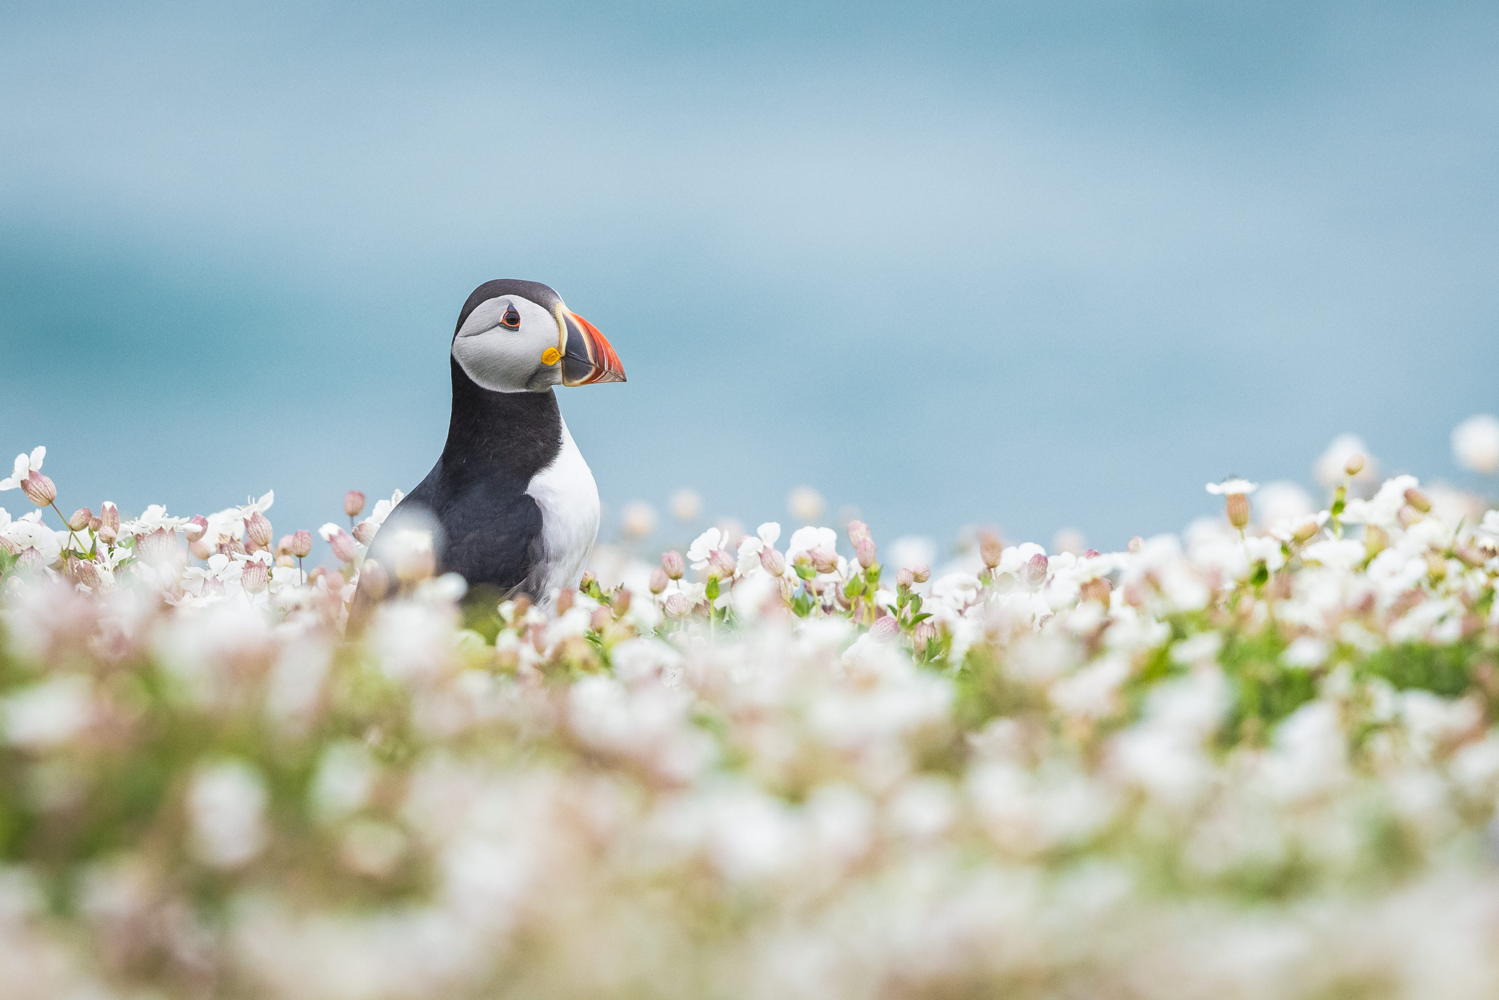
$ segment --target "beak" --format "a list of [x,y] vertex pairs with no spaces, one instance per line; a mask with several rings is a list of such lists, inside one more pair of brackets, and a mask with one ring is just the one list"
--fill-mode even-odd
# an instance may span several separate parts
[[560,305],[558,309],[561,330],[562,370],[561,383],[566,386],[626,381],[624,370],[618,356],[606,338],[592,323]]

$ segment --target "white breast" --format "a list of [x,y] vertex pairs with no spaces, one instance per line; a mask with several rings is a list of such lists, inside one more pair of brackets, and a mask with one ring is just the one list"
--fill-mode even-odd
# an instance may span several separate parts
[[551,464],[533,476],[526,492],[537,502],[543,517],[543,564],[537,575],[544,600],[549,601],[553,589],[576,586],[587,557],[595,541],[600,517],[600,506],[595,482],[564,421],[562,425],[561,450]]

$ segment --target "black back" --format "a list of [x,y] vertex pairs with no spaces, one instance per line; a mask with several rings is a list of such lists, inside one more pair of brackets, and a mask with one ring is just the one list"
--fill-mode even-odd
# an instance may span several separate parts
[[472,587],[490,587],[505,593],[521,591],[540,598],[538,582],[534,577],[543,560],[541,510],[526,490],[533,476],[551,463],[559,452],[562,438],[560,413],[553,391],[505,393],[488,390],[471,381],[456,360],[451,360],[453,397],[448,437],[441,456],[426,477],[401,503],[426,507],[441,525],[444,541],[438,556],[439,572],[459,572]]

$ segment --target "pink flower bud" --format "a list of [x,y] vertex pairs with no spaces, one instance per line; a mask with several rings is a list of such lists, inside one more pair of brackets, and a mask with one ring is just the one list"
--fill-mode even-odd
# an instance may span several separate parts
[[291,537],[288,550],[291,555],[297,558],[304,558],[310,554],[313,543],[312,534],[304,529],[295,532]]
[[93,520],[93,513],[86,507],[75,510],[67,519],[67,526],[74,531],[81,531],[87,528]]
[[911,587],[915,581],[913,572],[907,568],[901,568],[897,573],[897,587],[907,588]]
[[1404,492],[1404,498],[1409,505],[1417,511],[1424,514],[1432,511],[1432,505],[1428,497],[1422,491],[1412,486]]
[[39,507],[45,507],[51,505],[56,499],[57,493],[55,485],[49,477],[37,470],[31,469],[27,478],[20,483],[20,489],[31,502]]
[[1366,458],[1361,452],[1353,451],[1348,454],[1344,464],[1344,472],[1349,478],[1356,477],[1363,471],[1366,463]]
[[189,540],[194,540],[203,539],[208,527],[208,522],[206,518],[201,515],[195,515],[190,520],[185,532],[186,536]]
[[722,579],[726,579],[734,575],[736,568],[735,557],[725,550],[720,549],[711,551],[708,562],[710,574]]
[[786,571],[786,563],[784,555],[773,547],[767,546],[760,551],[759,558],[762,568],[771,575],[777,577],[783,577]]
[[671,550],[661,555],[661,566],[670,580],[681,580],[685,573],[685,559],[679,551]]
[[290,555],[290,549],[292,542],[292,535],[285,535],[278,540],[275,547],[275,553],[278,557],[284,555]]
[[363,512],[366,502],[366,497],[363,492],[356,490],[349,490],[345,495],[343,501],[343,507],[347,516],[351,518],[357,517]]
[[871,535],[868,527],[866,523],[860,520],[851,520],[847,526],[847,533],[851,543],[857,547],[857,546],[862,539],[870,539]]
[[1225,500],[1227,518],[1232,526],[1237,529],[1242,530],[1250,523],[1250,504],[1248,496],[1242,493],[1233,493],[1228,495]]
[[916,583],[925,583],[930,579],[931,573],[930,568],[925,565],[919,565],[912,568],[912,573]]
[[681,592],[674,592],[665,599],[663,607],[665,612],[669,617],[678,618],[684,617],[691,611],[691,606],[687,598]]
[[268,564],[256,559],[244,562],[241,577],[241,586],[246,592],[254,594],[264,591],[269,584],[270,568]]
[[812,550],[809,554],[813,565],[819,573],[832,573],[837,571],[838,566],[836,554],[819,547]]
[[980,534],[979,547],[979,554],[984,564],[988,569],[992,570],[998,567],[1001,561],[1003,553],[1003,544],[1000,538],[993,532],[986,531]]
[[107,543],[111,544],[117,539],[120,526],[120,515],[116,504],[107,500],[101,504],[100,517],[101,524],[97,532],[100,538]]
[[894,639],[898,636],[900,631],[898,622],[893,616],[885,615],[875,621],[867,633],[873,638],[882,641],[889,641]]
[[251,551],[262,548],[269,548],[272,538],[272,526],[268,519],[259,511],[253,511],[244,521],[246,534],[247,548]]
[[1321,532],[1321,525],[1316,519],[1308,519],[1299,524],[1292,532],[1292,538],[1296,543],[1304,544]]
[[357,550],[354,539],[341,529],[329,535],[328,542],[335,557],[342,563],[350,563],[357,557]]
[[378,530],[378,526],[372,521],[367,519],[358,523],[353,529],[353,539],[364,545],[369,545],[375,536]]
[[1048,573],[1049,561],[1046,555],[1038,553],[1028,559],[1022,571],[1023,580],[1028,584],[1034,586],[1044,582]]
[[669,581],[665,571],[661,567],[657,567],[652,570],[649,581],[649,590],[654,595],[658,595],[665,591]]
[[927,645],[938,637],[938,628],[933,620],[929,619],[922,621],[915,626],[912,636],[913,644],[918,651],[923,650]]
[[86,587],[92,590],[98,590],[102,582],[102,578],[97,565],[92,561],[85,559],[68,559],[65,564],[67,575],[75,584]]
[[872,539],[867,534],[855,543],[855,549],[857,560],[862,567],[867,568],[873,565],[876,559],[876,547]]

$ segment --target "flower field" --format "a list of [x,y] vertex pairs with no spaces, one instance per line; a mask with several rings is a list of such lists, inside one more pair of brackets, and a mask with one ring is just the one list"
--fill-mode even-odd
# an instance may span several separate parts
[[[1499,995],[1499,514],[1483,496],[1398,475],[1380,482],[1358,442],[1339,441],[1318,464],[1321,500],[1290,484],[1216,483],[1185,533],[1134,540],[1120,552],[1011,543],[980,531],[940,555],[923,542],[874,539],[866,525],[694,529],[692,545],[660,555],[628,535],[650,533],[651,510],[627,507],[625,538],[598,548],[581,585],[546,604],[465,605],[461,580],[433,576],[432,547],[421,537],[391,539],[389,563],[373,571],[363,555],[393,504],[351,493],[335,522],[277,535],[272,495],[202,517],[66,508],[38,450],[18,457],[0,513],[0,998],[668,997],[1489,998]],[[1481,474],[1499,468],[1499,425],[1475,417],[1453,435],[1459,461]],[[359,573],[378,572],[390,596],[349,620]]]

